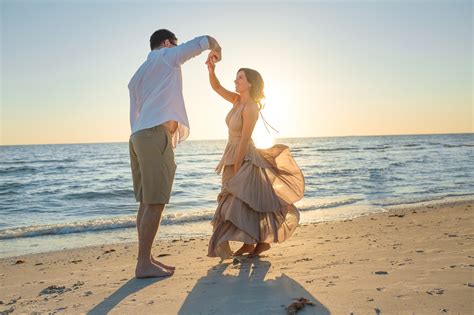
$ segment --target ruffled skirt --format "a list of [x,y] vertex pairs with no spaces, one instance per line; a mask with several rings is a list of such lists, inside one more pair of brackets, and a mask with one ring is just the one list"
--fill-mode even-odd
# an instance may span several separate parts
[[218,197],[218,205],[212,222],[213,228],[213,234],[209,243],[208,256],[225,259],[233,256],[228,241],[237,241],[249,244],[283,242],[293,234],[299,222],[299,212],[293,204],[302,198],[304,193],[304,176],[292,157],[288,147],[284,145],[276,145],[268,149],[257,149],[252,145],[249,149],[243,164],[237,173],[233,174],[232,148],[227,148],[217,171],[223,170],[223,184],[221,192]]

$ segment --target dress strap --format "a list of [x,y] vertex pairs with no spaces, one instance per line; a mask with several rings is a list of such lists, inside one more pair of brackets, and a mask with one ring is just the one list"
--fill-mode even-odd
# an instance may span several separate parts
[[277,130],[268,123],[263,116],[262,112],[261,111],[260,109],[259,113],[260,111],[260,115],[264,123],[264,125],[268,133],[270,133],[270,130],[267,128],[269,127],[271,128],[278,133],[280,132]]

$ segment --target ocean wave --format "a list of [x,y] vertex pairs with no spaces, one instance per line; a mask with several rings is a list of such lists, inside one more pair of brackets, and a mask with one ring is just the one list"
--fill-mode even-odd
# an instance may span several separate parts
[[354,147],[342,147],[338,148],[321,148],[314,150],[317,151],[323,152],[340,151],[346,151],[357,150],[360,148]]
[[365,147],[364,146],[363,150],[382,150],[387,149],[392,147],[390,146],[383,145],[381,146]]
[[0,190],[0,196],[18,195],[22,194],[21,193],[13,190]]
[[333,177],[337,176],[346,177],[352,175],[363,175],[387,171],[387,167],[375,167],[371,168],[351,168],[339,169],[324,171],[314,171],[312,175],[308,175],[307,178],[311,179],[312,178],[318,178]]
[[428,202],[441,200],[446,198],[461,197],[474,196],[474,194],[470,193],[452,193],[448,194],[434,196],[428,196],[430,195],[425,196],[406,198],[400,198],[388,199],[373,203],[374,205],[379,206],[386,207],[391,206],[406,205],[424,202]]
[[323,171],[315,171],[315,176],[318,177],[331,177],[338,176],[345,177],[349,175],[361,171],[358,169],[341,169],[339,170],[335,169],[337,170]]
[[45,174],[51,174],[51,172],[56,173],[59,171],[64,171],[64,170],[73,168],[73,166],[61,165],[51,166],[51,165],[46,167],[44,166],[39,166],[35,167],[28,165],[25,165],[21,166],[12,166],[1,169],[0,170],[0,175],[16,175],[35,174],[39,172],[41,172]]
[[[126,228],[132,228],[136,226],[136,216],[131,216],[127,217],[104,219],[97,219],[88,221],[64,223],[48,225],[41,225],[22,227],[0,230],[0,240],[5,240],[9,239],[35,237],[39,236],[56,235],[76,233],[83,233],[95,231],[101,231]],[[188,213],[171,213],[163,216],[161,222],[162,225],[176,225],[190,223],[209,221],[213,218],[214,210],[203,210],[203,211]]]
[[408,144],[403,145],[403,147],[417,147],[422,146],[420,144],[412,143]]
[[123,181],[128,181],[129,179],[124,176],[120,175],[117,176],[108,178],[106,178],[98,180],[99,182],[104,183],[115,183]]
[[0,230],[0,240],[41,236],[88,232],[93,231],[107,230],[114,229],[135,227],[135,220],[132,216],[128,218],[112,219],[105,219],[91,220],[83,222],[79,222],[65,223],[53,225],[43,225],[22,227],[3,230]]
[[110,161],[110,159],[104,159],[104,161],[105,161],[107,165],[121,165],[128,166],[130,161],[126,160]]
[[474,147],[474,144],[443,144],[443,146],[449,148],[466,147]]
[[298,205],[297,204],[297,208],[301,211],[306,211],[322,209],[333,208],[356,203],[356,202],[364,200],[365,199],[355,198],[349,198],[347,199],[337,200],[333,201],[329,201],[318,203],[320,202],[305,202]]
[[215,210],[203,210],[203,211],[188,213],[171,213],[164,215],[162,219],[161,224],[169,225],[178,224],[193,223],[203,221],[208,221],[212,220]]
[[75,162],[78,160],[70,158],[66,158],[64,159],[46,159],[40,160],[42,159],[36,160],[32,160],[30,161],[20,160],[4,161],[0,164],[10,165],[14,164],[15,165],[34,164],[38,164],[57,163],[68,163]]
[[105,191],[91,191],[71,193],[65,195],[63,199],[70,200],[79,200],[77,199],[84,200],[105,199],[111,197],[118,197],[123,196],[128,197],[133,195],[133,190],[129,189],[115,189],[117,190]]
[[33,167],[27,166],[16,166],[18,167],[12,166],[14,167],[9,167],[1,169],[0,170],[0,175],[16,174],[29,173],[34,173],[39,170],[38,169]]
[[4,190],[19,189],[26,187],[27,185],[23,183],[13,182],[6,182],[1,184],[0,185],[0,191]]
[[211,152],[207,152],[189,153],[176,153],[175,157],[183,157],[181,156],[189,157],[193,156],[206,157],[210,157],[214,156],[215,157],[219,157],[223,154],[224,148],[222,148],[222,151]]
[[203,178],[203,176],[208,175],[209,172],[203,171],[190,171],[186,173],[186,178],[194,179],[195,178],[200,179],[198,178]]

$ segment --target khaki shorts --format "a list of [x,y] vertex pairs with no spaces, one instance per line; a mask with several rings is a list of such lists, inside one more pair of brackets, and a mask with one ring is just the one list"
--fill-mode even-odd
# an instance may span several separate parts
[[134,190],[136,201],[148,204],[168,204],[169,201],[176,168],[170,133],[166,127],[161,125],[155,127],[141,130],[131,135],[129,143],[131,166]]

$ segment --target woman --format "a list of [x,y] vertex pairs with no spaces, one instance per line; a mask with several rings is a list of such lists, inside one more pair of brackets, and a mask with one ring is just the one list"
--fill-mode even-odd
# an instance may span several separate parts
[[[276,145],[269,149],[256,149],[251,137],[261,109],[264,96],[264,83],[260,74],[255,70],[243,68],[238,71],[235,81],[235,92],[228,91],[220,85],[215,73],[215,60],[211,53],[206,63],[208,67],[210,83],[213,89],[233,106],[226,118],[229,134],[228,142],[221,160],[216,169],[218,173],[222,173],[222,190],[218,197],[218,205],[212,222],[213,234],[210,240],[208,256],[224,259],[248,253],[250,257],[257,257],[263,252],[269,250],[271,242],[282,242],[291,236],[299,223],[299,213],[293,203],[301,199],[304,192],[304,177],[291,155],[287,146]],[[239,241],[245,244],[233,254],[228,241]]]

